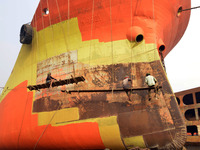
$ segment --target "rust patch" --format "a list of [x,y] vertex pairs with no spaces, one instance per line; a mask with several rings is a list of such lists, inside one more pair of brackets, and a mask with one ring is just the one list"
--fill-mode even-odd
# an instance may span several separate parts
[[[147,147],[153,148],[160,147],[160,149],[174,149],[173,145],[168,145],[170,142],[171,144],[175,136],[175,131],[173,128],[172,130],[160,132],[148,134],[143,136],[146,144],[149,146]],[[158,144],[159,142],[159,146]]]
[[42,98],[41,98],[35,101],[33,107],[33,112],[39,112],[50,111],[57,110],[59,109],[61,104],[59,100],[51,100],[50,97],[44,97]]
[[121,113],[118,116],[118,121],[120,129],[122,136],[127,136],[125,137],[133,136],[137,136],[141,135],[148,134],[165,130],[171,127],[171,128],[175,126],[170,126],[162,122],[161,117],[159,113],[159,110],[155,109],[151,110],[152,109],[147,110],[147,108],[144,112],[144,110],[139,110],[131,112]]
[[[78,107],[80,119],[97,118],[101,117],[114,116],[112,115],[118,116],[118,122],[122,138],[141,135],[146,135],[146,140],[150,146],[156,145],[154,143],[148,135],[152,135],[152,137],[161,136],[161,140],[156,142],[157,144],[164,145],[174,140],[178,136],[168,136],[160,135],[165,132],[176,128],[184,129],[179,131],[177,129],[177,134],[182,134],[180,139],[184,139],[185,129],[183,119],[179,111],[173,94],[166,77],[160,61],[158,61],[147,63],[137,63],[106,65],[89,67],[89,66],[77,62],[76,51],[64,54],[59,57],[53,58],[47,62],[41,62],[38,66],[38,75],[37,80],[39,84],[46,77],[45,73],[51,69],[60,70],[51,75],[57,79],[62,78],[66,78],[71,75],[76,76],[83,76],[86,80],[77,84],[65,85],[61,87],[56,87],[43,90],[36,92],[33,108],[33,112],[38,112],[56,110],[60,102],[62,104],[61,109],[64,108]],[[158,81],[159,86],[163,88],[159,90],[156,99],[154,90],[151,90],[152,101],[148,101],[148,90],[131,91],[130,102],[125,91],[119,91],[113,92],[112,89],[122,88],[122,81],[127,74],[132,80],[132,88],[146,88],[145,80],[146,73],[152,74]],[[94,90],[94,92],[85,92],[67,93],[61,92],[61,90]],[[61,63],[55,67],[50,63],[56,61]],[[111,91],[105,92],[95,92],[95,90],[104,90],[108,89]],[[162,140],[166,140],[164,143]]]
[[[157,78],[159,85],[164,86],[164,93],[162,88],[158,95],[162,99],[166,97],[163,96],[163,92],[165,96],[168,92],[168,89],[165,89],[165,81],[167,81],[162,74],[159,69],[161,66],[158,61],[150,63],[121,64],[102,66],[89,67],[78,63],[75,56],[77,54],[69,53],[73,56],[71,56],[67,53],[60,56],[53,59],[53,58],[47,62],[41,62],[38,66],[38,79],[37,77],[38,84],[45,77],[42,70],[50,70],[55,67],[49,62],[61,61],[61,65],[52,70],[60,70],[60,71],[56,78],[60,78],[60,75],[63,79],[64,74],[68,75],[73,73],[83,75],[86,80],[82,83],[75,84],[69,85],[65,85],[61,87],[56,87],[49,89],[39,91],[41,92],[36,92],[35,103],[40,103],[41,109],[45,103],[41,102],[46,98],[43,97],[48,97],[50,101],[53,100],[59,100],[63,102],[62,108],[71,107],[75,107],[73,106],[83,108],[79,110],[84,110],[84,112],[80,111],[80,117],[85,118],[98,117],[97,112],[96,115],[92,114],[93,110],[97,110],[103,114],[101,116],[115,115],[122,112],[127,112],[120,107],[131,107],[127,111],[139,110],[148,109],[148,108],[152,109],[151,103],[148,102],[148,90],[137,91],[133,91],[130,97],[132,101],[128,101],[128,98],[125,92],[110,92],[100,93],[96,92],[92,93],[75,93],[71,94],[61,93],[60,91],[64,89],[67,90],[73,90],[90,89],[94,90],[103,89],[112,89],[122,88],[122,81],[127,74],[132,80],[132,87],[147,87],[144,81],[146,73],[151,73]],[[154,103],[154,107],[160,108],[166,103]],[[49,110],[53,110],[55,106],[50,106]],[[116,107],[117,107],[113,112],[109,111]],[[99,103],[103,103],[103,108]],[[63,72],[69,70],[72,70],[65,73]],[[108,111],[107,111],[106,105],[108,105]],[[156,101],[154,98],[151,101]],[[44,65],[49,63],[51,65]],[[153,94],[154,92],[151,93],[153,98]],[[37,109],[33,109],[34,112]],[[89,113],[86,116],[85,113]],[[101,108],[103,110],[98,110]]]

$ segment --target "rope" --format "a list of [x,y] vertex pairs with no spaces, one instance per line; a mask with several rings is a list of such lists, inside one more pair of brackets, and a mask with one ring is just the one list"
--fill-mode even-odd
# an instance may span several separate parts
[[9,87],[5,88],[6,87],[1,87],[1,93],[2,91],[1,96],[3,96],[6,91],[9,90],[16,90],[22,88],[28,88],[26,87],[21,87],[9,89]]
[[[36,28],[35,33],[33,29],[34,34],[37,34],[35,35],[36,37],[36,43],[33,39],[32,44],[33,45],[35,45],[35,42],[37,47],[35,49],[34,46],[31,46],[31,49],[34,54],[32,55],[35,57],[31,57],[31,65],[32,63],[30,70],[31,68],[31,79],[30,83],[33,84],[34,82],[33,78],[34,78],[34,69],[35,69],[33,64],[37,63],[35,64],[37,64],[38,60],[37,55],[39,57],[37,54],[37,49],[39,49],[38,44],[38,40],[37,27],[37,23],[36,16],[38,15],[35,15],[33,19],[33,22],[32,22],[35,26]],[[38,70],[35,71],[36,73],[37,71]],[[37,69],[37,66],[36,67]]]
[[[156,22],[155,19],[155,12],[154,3],[155,5],[154,0],[152,0],[152,6],[153,12],[153,16],[154,24]],[[156,50],[157,48],[156,49],[157,42],[156,29],[156,24],[153,29],[154,29],[155,37],[155,48]],[[157,51],[155,50],[154,55],[154,61],[156,59],[156,55]],[[156,63],[157,65],[158,67],[158,63]]]
[[161,55],[161,60],[163,67],[165,70],[166,72],[166,68],[163,55],[162,51],[159,51],[160,57]]
[[[37,50],[36,48],[36,53],[37,55],[37,51],[38,49],[38,55],[35,57],[38,57],[38,61],[37,62],[41,61],[40,60],[40,55],[41,53],[39,49],[39,45],[38,42],[39,44],[38,38],[37,25],[37,17],[36,19],[37,15],[35,15],[35,22],[36,26],[35,24],[36,28],[36,33],[35,31],[36,35],[36,44]],[[43,66],[42,68],[42,73],[43,71]],[[42,77],[42,81],[43,83],[43,79]]]
[[[56,5],[58,10],[60,23],[61,23],[62,32],[64,37],[64,41],[66,49],[66,52],[68,52],[68,44],[67,39],[65,34],[63,25],[61,16],[60,9],[58,3],[58,1],[56,0]],[[69,33],[69,28],[68,31]],[[69,10],[69,9],[68,8],[68,10]],[[68,21],[69,23],[69,20]],[[60,72],[59,71],[59,73],[60,73]]]
[[[68,15],[67,28],[67,36],[69,39],[69,33],[70,29],[69,31],[70,27],[69,21],[70,17],[70,0],[68,0]],[[69,50],[69,47],[68,48]]]
[[[152,4],[153,14],[153,19],[155,23],[155,7],[154,9],[155,2],[156,1],[152,0]],[[170,135],[171,141],[173,141],[173,137],[171,132],[169,131],[171,130],[168,131]],[[156,47],[157,43],[157,39],[156,41],[157,35],[155,38],[155,48],[158,49]],[[169,109],[167,105],[165,100],[163,99],[165,103],[165,106]],[[155,57],[157,52],[156,49],[154,55],[155,53],[154,57],[154,61],[155,59]],[[165,123],[168,129],[169,129],[169,127],[167,123]],[[156,33],[156,25],[154,29],[155,30],[154,33]],[[157,66],[159,62],[157,60],[156,62]],[[164,107],[163,105],[162,107]]]
[[21,132],[22,127],[23,123],[26,110],[26,108],[28,101],[29,93],[28,91],[27,98],[24,111],[23,116],[22,122],[21,125],[19,134],[18,139],[18,146],[17,146],[19,150],[20,148],[19,147],[19,143]]
[[[66,49],[66,51],[67,53],[69,48],[68,47],[68,43],[65,33],[62,20],[60,10],[58,3],[58,1],[56,0],[56,4],[59,15],[60,25],[61,23],[62,32],[64,37],[64,41]],[[68,29],[67,33],[68,35],[68,39],[69,37],[69,0],[68,3],[68,19],[67,21],[68,25],[67,23],[68,27],[67,25]],[[67,67],[67,71],[68,69],[70,67]],[[65,94],[64,96],[64,101],[65,99]],[[67,94],[67,98],[68,100],[68,96]],[[66,81],[69,82],[69,81],[70,80]],[[68,58],[69,60],[69,57]],[[60,75],[60,72],[59,73]]]
[[38,139],[34,147],[34,150],[35,150],[40,140],[46,131],[51,122],[59,109],[62,103],[61,104],[60,102],[58,107],[51,118],[48,124],[47,125]]
[[[64,30],[63,23],[61,23],[63,34],[64,36],[66,49],[68,50],[68,46],[65,34]],[[59,7],[57,0],[56,1],[56,5],[58,10],[59,16],[60,23],[62,21]]]
[[91,26],[91,36],[90,45],[89,58],[89,65],[90,67],[91,54],[91,49],[92,45],[91,42],[92,44],[93,31],[93,25],[94,11],[94,0],[93,0],[92,9],[92,13]]
[[[70,33],[69,35],[70,31],[70,0],[68,0],[68,15],[67,28],[67,35],[68,39],[69,39],[70,35],[69,37]],[[70,72],[72,75],[73,71],[72,74],[70,68],[71,67],[67,67],[68,73],[69,77],[70,76]],[[70,52],[69,50],[68,57],[68,63],[69,61],[70,56]],[[68,51],[70,48],[70,43],[68,43],[69,44],[68,47]],[[68,40],[68,41],[69,41],[69,40]]]
[[0,87],[0,96],[2,92],[3,92],[4,88],[5,87]]
[[[133,74],[132,76],[133,72],[133,68],[132,63],[133,65],[133,58],[132,60],[133,56],[132,57],[133,53],[133,51],[132,53],[133,47],[129,48],[131,49],[131,75],[130,73],[131,77],[131,84],[133,84]],[[132,1],[132,0],[131,1],[131,28],[133,25],[133,9],[132,6],[133,8]],[[132,35],[131,35],[131,41],[133,41],[132,38],[133,38]],[[131,29],[131,34],[132,34],[132,27]],[[132,85],[131,88],[132,90]],[[135,65],[134,64],[134,66],[135,66]],[[131,93],[132,93],[132,92],[131,91]],[[130,94],[130,96],[131,96],[131,95]],[[130,99],[130,98],[129,97],[129,99]]]
[[[58,55],[56,45],[55,47],[55,43],[54,40],[55,42],[54,36],[54,32],[53,27],[51,21],[51,14],[50,16],[51,13],[48,14],[49,18],[49,22],[52,32],[52,40],[54,52],[54,56],[56,56],[54,57],[57,61],[58,63],[58,57],[56,57]],[[56,78],[59,74],[59,68],[57,67],[55,67],[56,65],[55,63],[53,68],[54,70],[54,66],[56,71],[57,76],[56,74]],[[47,6],[49,9],[49,0],[47,0]]]
[[3,91],[3,88],[0,87],[0,95]]
[[25,87],[12,88],[7,87],[5,90],[14,90],[22,88],[27,88],[27,86],[23,86]]
[[183,9],[178,12],[181,12],[186,11],[194,9],[196,9],[200,8],[200,6],[196,6],[198,7],[192,7],[187,9]]
[[[133,58],[135,58],[137,55],[140,55],[140,54],[138,54],[134,56],[133,54],[133,48],[135,47],[130,45],[130,49],[131,49],[131,56],[129,58],[131,57],[131,84],[133,84],[133,77],[132,74],[134,74],[134,73],[132,73],[133,72],[133,65],[132,64],[133,64]],[[133,15],[133,1],[131,0],[131,27],[133,26],[133,16],[136,16],[136,12],[137,12],[138,4],[140,2],[137,0],[136,5],[135,5],[135,9],[134,9],[135,10]],[[137,81],[137,76],[135,72],[135,80]],[[132,93],[133,87],[131,86],[131,92],[130,93]],[[132,39],[133,37],[131,36],[131,41],[133,41],[133,39]],[[132,28],[131,28],[131,34],[132,34]],[[130,99],[131,94],[130,94],[129,99]],[[134,65],[134,67],[136,67],[136,65]],[[137,85],[138,83],[136,83]],[[146,48],[146,47],[145,47]],[[146,53],[146,52],[145,53]],[[136,69],[135,70],[136,70]]]
[[[30,67],[26,68],[28,69],[32,69],[30,71],[30,75],[31,81],[30,82],[32,85],[34,81],[32,80],[33,78],[33,68],[34,58],[35,56],[34,55],[33,46],[31,46],[31,52],[33,53],[30,59],[31,64]],[[32,40],[32,42],[33,42],[33,41]],[[32,44],[32,43],[31,42],[31,44]],[[23,68],[24,70],[24,67]],[[28,82],[29,82],[29,81],[28,80]]]
[[[47,56],[47,48],[46,48],[46,44],[45,43],[44,49],[46,54],[46,58],[48,58],[48,56]],[[42,15],[42,25],[43,25],[43,29],[44,29],[44,20]],[[43,11],[42,11],[42,3],[40,2],[40,6],[41,6],[41,15]],[[42,34],[45,42],[46,42],[45,34]],[[42,70],[42,74],[43,74],[43,70]],[[41,1],[41,0],[40,0]]]
[[[111,48],[112,54],[111,52],[112,58],[112,75],[111,79],[112,85],[112,91],[114,87],[114,62],[113,49],[113,40],[112,33],[113,35],[112,30],[112,12],[111,7],[112,9],[111,4],[112,6],[111,1],[111,0],[110,1],[110,20],[111,34]],[[113,91],[112,93],[112,100],[113,98]]]

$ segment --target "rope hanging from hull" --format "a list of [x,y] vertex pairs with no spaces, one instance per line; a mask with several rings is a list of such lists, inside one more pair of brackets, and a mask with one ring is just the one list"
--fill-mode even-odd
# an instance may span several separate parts
[[[73,75],[71,79],[60,80],[56,82],[54,82],[52,83],[52,87],[54,86],[67,85],[65,84],[75,83],[77,84],[78,82],[86,80],[83,78],[85,77],[75,77],[74,79]],[[46,131],[51,122],[59,109],[61,108],[62,102],[61,102],[53,115],[50,119],[49,122],[43,131],[35,144],[34,149],[34,150],[36,149],[39,142],[42,137]],[[38,90],[42,88],[46,88],[51,85],[46,83],[44,84],[31,86],[31,85],[26,88],[29,88],[29,90]],[[52,26],[52,38],[53,46],[56,51],[54,51],[54,55],[57,55],[57,49],[54,42],[54,31]],[[63,24],[61,24],[62,32],[63,30],[64,38],[67,51],[69,48],[68,43],[67,43],[64,31]],[[59,18],[61,22],[61,18],[59,6],[57,0],[56,1],[56,3],[59,14]],[[51,18],[50,13],[48,14],[49,18],[49,22],[50,26],[52,25],[51,22]],[[69,19],[69,0],[68,1],[68,21]],[[68,38],[69,36],[69,20],[68,22]],[[47,54],[47,50],[45,45],[46,57],[47,58],[48,58]],[[57,72],[59,76],[60,74],[60,72],[57,67]],[[42,20],[43,26],[44,28],[44,20],[42,16]],[[49,8],[49,5],[48,0],[47,1],[47,5]],[[44,38],[45,40],[45,35]],[[42,7],[41,8],[42,10]],[[43,70],[42,71],[43,73]],[[57,92],[58,94],[58,91]]]
[[198,7],[192,7],[187,9],[183,9],[179,10],[179,12],[188,11],[193,9],[197,9],[200,8],[200,6],[196,6]]
[[163,67],[165,70],[166,72],[166,65],[165,67],[164,57],[162,51],[159,51],[159,52],[161,59],[161,60]]

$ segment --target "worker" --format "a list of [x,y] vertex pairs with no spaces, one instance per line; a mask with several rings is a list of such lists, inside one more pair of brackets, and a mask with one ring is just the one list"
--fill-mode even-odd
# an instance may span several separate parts
[[149,93],[148,92],[149,98],[149,102],[151,99],[150,93],[152,88],[154,88],[155,96],[155,98],[158,91],[158,88],[156,84],[157,82],[156,78],[153,76],[149,74],[151,73],[147,73],[146,75],[145,82],[148,86],[149,87],[148,91]]
[[[132,81],[128,76],[125,76],[124,80],[122,82],[123,88],[125,91],[128,97],[129,101],[131,101],[130,98],[131,91],[130,94],[128,93],[129,89],[130,87],[131,89]],[[128,83],[131,82],[131,84]]]
[[51,76],[51,72],[50,72],[47,74],[46,83],[49,83],[50,85],[51,88],[52,86],[53,80],[58,80],[56,79]]

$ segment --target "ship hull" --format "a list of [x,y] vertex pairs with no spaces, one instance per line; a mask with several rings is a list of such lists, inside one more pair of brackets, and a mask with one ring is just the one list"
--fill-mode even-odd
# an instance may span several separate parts
[[[31,44],[23,44],[12,73],[1,96],[0,111],[0,149],[7,149],[120,149],[118,150],[137,148],[179,149],[184,145],[186,138],[186,131],[185,124],[168,81],[162,61],[162,57],[166,56],[179,40],[182,36],[187,26],[190,13],[188,12],[180,15],[177,11],[180,7],[190,7],[190,1],[182,1],[178,2],[175,0],[170,1],[165,0],[161,2],[157,0],[147,1],[119,1],[121,0],[109,1],[102,0],[96,1],[91,1],[41,0],[31,23],[33,28],[34,36]],[[61,82],[66,79],[74,79],[73,83],[68,80],[69,82],[62,86],[46,87],[38,90],[29,87],[36,87],[39,89],[39,85],[45,84],[48,72],[51,72],[52,76]],[[145,77],[148,72],[157,78],[159,88],[157,96],[155,96],[153,89],[150,91],[151,101],[149,101],[149,89],[145,83]],[[127,74],[132,81],[128,96],[122,87],[122,81]],[[76,76],[85,78],[80,82],[75,81]]]

